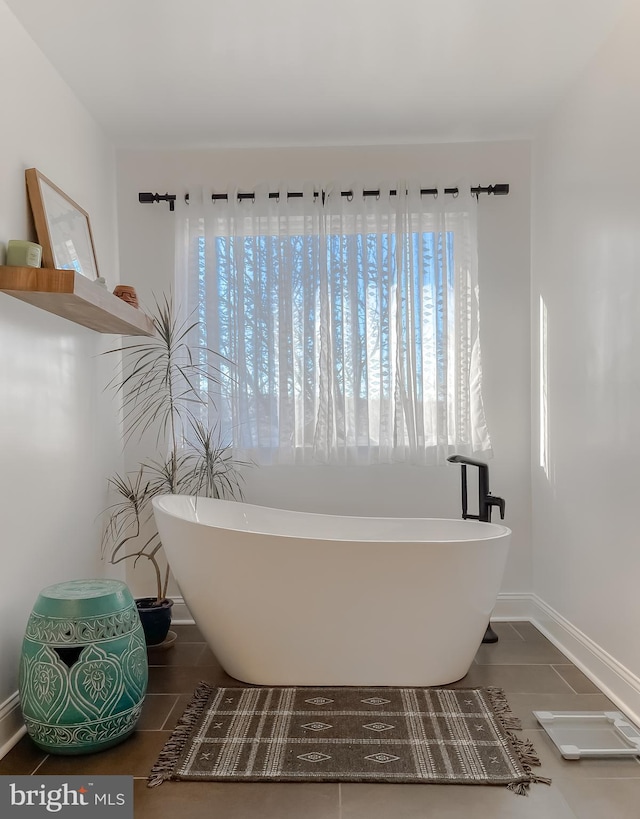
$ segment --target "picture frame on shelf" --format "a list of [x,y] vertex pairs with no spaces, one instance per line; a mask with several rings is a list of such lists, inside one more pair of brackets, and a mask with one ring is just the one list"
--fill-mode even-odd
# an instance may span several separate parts
[[28,196],[33,216],[38,241],[42,248],[42,266],[63,270],[73,270],[92,280],[99,278],[99,272],[89,217],[88,213],[36,168],[30,168],[25,171]]

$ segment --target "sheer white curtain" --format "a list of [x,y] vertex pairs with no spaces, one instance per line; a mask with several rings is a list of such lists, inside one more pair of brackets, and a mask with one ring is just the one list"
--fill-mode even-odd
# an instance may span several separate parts
[[364,196],[362,185],[295,185],[303,197],[287,197],[286,186],[270,186],[280,197],[269,196],[269,188],[257,189],[252,199],[240,199],[230,190],[226,201],[191,191],[188,205],[177,207],[176,297],[188,313],[196,311],[205,326],[192,341],[223,354],[221,390],[214,398],[216,421],[238,455],[262,463],[366,463],[404,461],[425,464],[442,463],[451,452],[491,454],[482,404],[476,241],[476,201],[461,184],[459,197],[421,195],[418,189],[401,182],[380,185],[380,196]]

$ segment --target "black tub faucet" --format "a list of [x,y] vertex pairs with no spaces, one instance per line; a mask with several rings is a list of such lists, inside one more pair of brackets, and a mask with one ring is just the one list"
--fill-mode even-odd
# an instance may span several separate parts
[[[475,519],[490,523],[493,505],[499,507],[501,520],[505,515],[505,499],[491,495],[489,489],[489,469],[486,463],[472,459],[462,455],[454,455],[447,458],[448,462],[461,464],[462,515],[463,519]],[[470,514],[467,510],[467,480],[466,465],[476,466],[479,470],[478,481],[479,496],[478,501],[478,514]]]
[[[505,499],[491,495],[489,489],[489,469],[486,463],[472,459],[462,455],[454,455],[447,458],[448,462],[461,464],[462,514],[463,519],[475,519],[486,522],[491,522],[492,506],[499,506],[501,519],[504,519],[505,511]],[[467,510],[467,480],[466,469],[467,465],[474,466],[479,469],[478,483],[479,495],[478,514],[469,514]],[[482,641],[484,643],[495,643],[499,639],[489,623]]]

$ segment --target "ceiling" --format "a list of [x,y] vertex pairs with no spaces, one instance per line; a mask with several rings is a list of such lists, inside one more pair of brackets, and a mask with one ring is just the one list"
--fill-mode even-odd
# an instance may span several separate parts
[[81,101],[119,147],[176,147],[394,144],[531,138],[540,122],[585,69],[630,0],[316,0],[8,0],[4,0]]

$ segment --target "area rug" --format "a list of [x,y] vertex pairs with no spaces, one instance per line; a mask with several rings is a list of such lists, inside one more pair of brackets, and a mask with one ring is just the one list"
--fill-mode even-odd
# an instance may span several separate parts
[[551,781],[533,774],[531,768],[540,764],[531,743],[513,735],[521,726],[511,712],[502,689],[376,688],[331,688],[291,687],[215,688],[205,683],[200,684],[148,777],[149,788],[168,780],[314,782],[366,782],[504,785],[519,794],[526,794],[530,783]]

